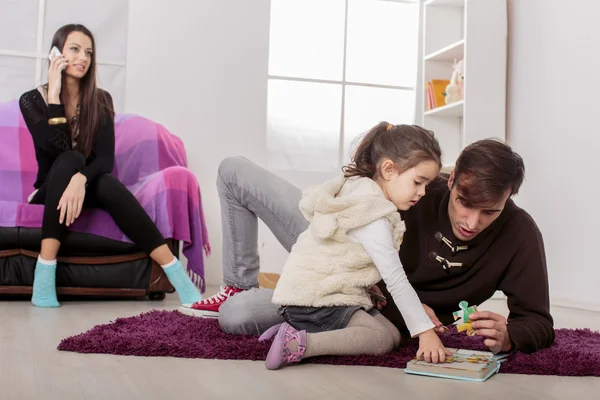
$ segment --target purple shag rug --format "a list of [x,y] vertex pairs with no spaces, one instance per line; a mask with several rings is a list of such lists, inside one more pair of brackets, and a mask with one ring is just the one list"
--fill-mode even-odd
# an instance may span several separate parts
[[[256,336],[228,335],[221,330],[216,319],[205,319],[186,316],[176,311],[152,311],[135,317],[121,318],[109,324],[96,326],[87,332],[62,340],[57,350],[74,352],[142,356],[163,356],[187,358],[221,359],[228,360],[265,360],[271,342],[259,343]],[[500,373],[542,375],[579,376],[600,376],[600,333],[585,329],[574,330],[566,329],[557,329],[555,345],[531,355],[520,353],[512,354],[501,366]],[[336,357],[332,356],[311,358],[305,362],[324,364],[377,366],[395,368],[404,368],[407,362],[414,357],[418,344],[414,341],[406,346],[384,356],[350,356]],[[481,337],[470,337],[452,331],[441,338],[445,346],[475,350],[486,350]]]

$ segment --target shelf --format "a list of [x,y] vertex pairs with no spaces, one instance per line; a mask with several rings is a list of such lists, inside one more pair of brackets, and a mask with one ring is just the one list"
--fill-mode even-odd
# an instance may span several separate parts
[[463,115],[464,104],[464,100],[462,100],[457,102],[446,105],[424,112],[423,116],[446,117],[462,117]]
[[465,42],[463,38],[462,40],[461,40],[425,56],[424,61],[449,61],[460,60],[464,58],[464,46]]
[[464,7],[465,0],[429,0],[424,4],[427,6],[447,6],[460,7]]

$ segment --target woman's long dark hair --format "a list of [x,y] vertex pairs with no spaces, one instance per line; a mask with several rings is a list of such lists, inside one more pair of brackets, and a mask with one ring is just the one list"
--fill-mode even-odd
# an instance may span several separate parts
[[[92,50],[89,68],[86,74],[80,81],[79,99],[78,103],[81,108],[79,117],[76,123],[77,126],[72,126],[72,129],[78,129],[79,131],[76,150],[83,154],[87,158],[91,153],[96,141],[100,125],[105,118],[114,118],[114,111],[107,93],[97,88],[96,77],[96,49],[95,40],[92,34],[85,26],[78,24],[69,24],[60,28],[55,34],[52,40],[51,47],[55,46],[62,51],[68,36],[73,32],[80,32],[89,37],[92,43]],[[67,100],[66,91],[61,89],[60,99],[62,104],[66,104]],[[63,74],[62,81],[62,88],[65,87],[66,74]]]

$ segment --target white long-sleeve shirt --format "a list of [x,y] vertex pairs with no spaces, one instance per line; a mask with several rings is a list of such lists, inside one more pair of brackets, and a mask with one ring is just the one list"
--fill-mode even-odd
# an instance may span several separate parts
[[378,270],[404,319],[412,337],[435,327],[428,317],[416,292],[408,280],[397,251],[394,246],[391,226],[387,219],[380,218],[362,227],[348,231],[348,236],[352,241],[362,244]]

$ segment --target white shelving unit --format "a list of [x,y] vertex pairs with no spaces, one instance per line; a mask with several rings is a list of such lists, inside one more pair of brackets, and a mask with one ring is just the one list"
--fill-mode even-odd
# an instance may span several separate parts
[[[422,99],[421,125],[435,132],[444,153],[444,165],[448,167],[453,166],[460,151],[467,145],[477,140],[494,137],[506,140],[507,5],[505,0],[426,0],[423,6],[422,42],[420,46],[423,52],[422,77],[419,81]],[[454,60],[464,59],[465,65],[464,100],[429,110],[425,88],[427,83],[433,79],[451,79]]]
[[457,42],[449,45],[439,50],[425,56],[425,61],[452,61],[455,59],[462,59],[464,56],[464,39],[462,39]]
[[433,116],[438,118],[443,117],[462,117],[464,110],[464,100],[456,102],[432,109],[424,112],[424,116],[427,117]]

